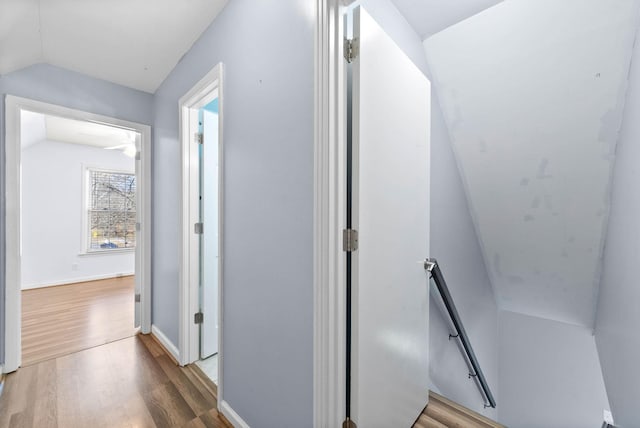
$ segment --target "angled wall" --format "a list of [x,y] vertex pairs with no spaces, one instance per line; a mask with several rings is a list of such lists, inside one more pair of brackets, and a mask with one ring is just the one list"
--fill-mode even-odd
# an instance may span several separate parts
[[[457,166],[444,119],[439,105],[434,105],[432,111],[432,197],[431,242],[432,256],[438,260],[454,301],[490,388],[500,407],[502,394],[499,387],[498,316],[498,308],[471,216],[459,171]],[[484,408],[483,397],[478,389],[468,378],[468,368],[455,341],[450,341],[448,334],[454,333],[448,315],[443,312],[437,296],[432,295],[430,318],[431,367],[430,376],[435,389],[449,398],[493,419],[497,417],[496,409]],[[434,88],[434,104],[438,102],[436,88]]]
[[557,2],[520,0],[502,2],[425,40],[428,64],[433,73],[456,156],[460,164],[469,202],[489,273],[500,307],[512,311],[593,328],[610,199],[610,182],[634,36],[638,3],[634,0],[605,1],[595,0],[568,0]]
[[610,399],[615,423],[625,428],[640,428],[640,376],[637,365],[640,360],[640,336],[637,331],[640,324],[640,287],[638,283],[638,272],[640,241],[640,170],[639,166],[640,156],[640,64],[640,45],[636,39],[630,71],[624,116],[619,135],[613,179],[610,218],[604,256],[604,263],[596,322],[596,339],[605,382]]
[[[499,315],[500,321],[500,381],[501,401],[498,406],[499,422],[513,428],[566,428],[599,427],[603,424],[603,411],[610,409],[595,342],[591,329],[502,310]],[[637,425],[620,425],[625,428]]]

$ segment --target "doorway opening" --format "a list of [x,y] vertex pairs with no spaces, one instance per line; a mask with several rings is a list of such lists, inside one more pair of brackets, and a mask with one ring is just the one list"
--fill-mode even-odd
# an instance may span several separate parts
[[217,388],[218,403],[222,403],[222,313],[223,279],[222,270],[223,248],[223,191],[222,99],[222,65],[218,64],[180,100],[180,127],[183,163],[182,247],[180,321],[180,364],[185,365],[194,363]]
[[[219,334],[218,309],[218,261],[219,257],[218,204],[218,139],[219,117],[219,101],[217,97],[198,111],[199,153],[200,201],[200,222],[203,226],[200,231],[200,290],[199,294],[201,319],[199,321],[199,359],[196,363],[212,382],[218,383],[218,338]],[[205,313],[207,318],[205,323]]]
[[6,153],[7,157],[6,182],[7,215],[6,330],[5,372],[131,336],[138,331],[149,332],[150,318],[149,260],[150,200],[149,194],[150,168],[150,127],[39,102],[7,96]]
[[135,265],[137,192],[136,187],[135,158],[140,139],[139,132],[101,124],[23,110],[21,114],[21,150],[22,172],[21,201],[22,246],[21,269],[22,318],[22,365],[25,366],[134,335]]

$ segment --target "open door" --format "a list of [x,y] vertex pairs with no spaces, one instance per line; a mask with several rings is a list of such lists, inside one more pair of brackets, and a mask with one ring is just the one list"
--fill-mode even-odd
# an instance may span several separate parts
[[358,231],[358,247],[351,252],[351,376],[350,419],[359,427],[411,427],[428,402],[429,332],[429,284],[423,261],[429,256],[430,132],[430,82],[370,16],[361,8],[355,8],[353,19],[353,36],[356,44],[351,66],[352,173],[351,178],[351,228]]
[[[218,129],[219,125],[218,113],[202,109],[202,116],[203,132],[201,152],[201,218],[204,225],[201,244],[201,311],[203,315],[200,336],[200,359],[204,359],[218,353],[218,301],[219,233],[218,229],[219,221],[218,216],[219,212],[218,155]],[[217,108],[217,98],[212,104]]]
[[139,269],[143,269],[142,258],[142,251],[143,243],[139,236],[140,226],[143,222],[143,215],[142,210],[137,207],[143,207],[144,201],[143,196],[140,190],[139,181],[142,176],[141,146],[142,146],[141,135],[137,132],[135,139],[135,150],[136,148],[135,163],[136,191],[135,199],[136,205],[136,229],[135,261],[134,284],[135,292],[134,299],[135,303],[134,318],[134,328],[141,328],[141,316],[142,310],[141,301],[142,279]]

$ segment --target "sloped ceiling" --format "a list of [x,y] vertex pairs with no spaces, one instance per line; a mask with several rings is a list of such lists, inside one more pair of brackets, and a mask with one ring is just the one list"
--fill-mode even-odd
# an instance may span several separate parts
[[0,0],[0,75],[42,62],[47,63],[140,90],[153,93],[187,51],[223,8],[228,0],[191,0],[187,1],[165,0]]
[[98,148],[115,149],[121,149],[123,150],[129,146],[135,147],[136,138],[138,134],[134,131],[103,124],[86,121],[83,121],[47,115],[45,116],[46,134],[48,140],[72,144],[76,144],[85,145]]
[[130,146],[134,147],[138,134],[134,131],[129,130],[99,123],[71,119],[27,111],[21,111],[21,145],[23,150],[35,144],[45,141],[52,141],[89,146],[94,148],[113,149],[124,151]]
[[501,307],[508,310],[593,328],[609,207],[611,173],[623,107],[638,13],[635,0],[544,0],[508,0],[426,39],[424,44],[428,61],[460,167],[487,265]]
[[482,11],[502,1],[503,0],[393,0],[394,3],[420,37],[424,39]]

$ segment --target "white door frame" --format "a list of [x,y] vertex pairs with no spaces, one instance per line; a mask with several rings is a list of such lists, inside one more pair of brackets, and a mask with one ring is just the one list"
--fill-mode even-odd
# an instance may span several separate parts
[[224,233],[223,222],[224,170],[223,127],[224,107],[222,78],[223,74],[223,64],[219,63],[186,93],[179,101],[179,130],[182,158],[182,196],[181,229],[182,242],[180,272],[179,315],[180,324],[179,337],[179,362],[182,366],[199,360],[199,326],[194,323],[194,314],[199,311],[200,235],[194,233],[194,224],[200,222],[199,205],[199,178],[200,174],[199,147],[194,135],[198,128],[198,110],[217,97],[219,101],[219,124],[218,139],[219,155],[218,182],[219,190],[218,203],[219,217],[218,222],[219,232],[218,249],[219,253],[218,262],[218,323],[219,327],[218,346],[218,405],[222,404],[223,364],[223,287]]
[[346,8],[354,0],[316,0],[315,68],[314,169],[314,378],[314,427],[340,427],[345,418],[346,352],[346,269],[345,254],[342,250],[342,231],[346,225],[346,64],[343,54],[344,24],[344,15]]
[[6,164],[5,174],[6,192],[6,219],[5,228],[6,232],[5,311],[5,356],[4,372],[8,373],[16,370],[21,365],[21,157],[20,112],[23,110],[72,119],[99,123],[133,130],[141,134],[141,146],[140,150],[141,166],[137,179],[137,191],[141,193],[142,206],[138,207],[142,221],[137,237],[137,242],[141,256],[140,265],[136,267],[136,275],[140,277],[141,330],[144,334],[151,332],[151,142],[151,130],[150,126],[24,98],[7,95],[5,101],[5,142]]

